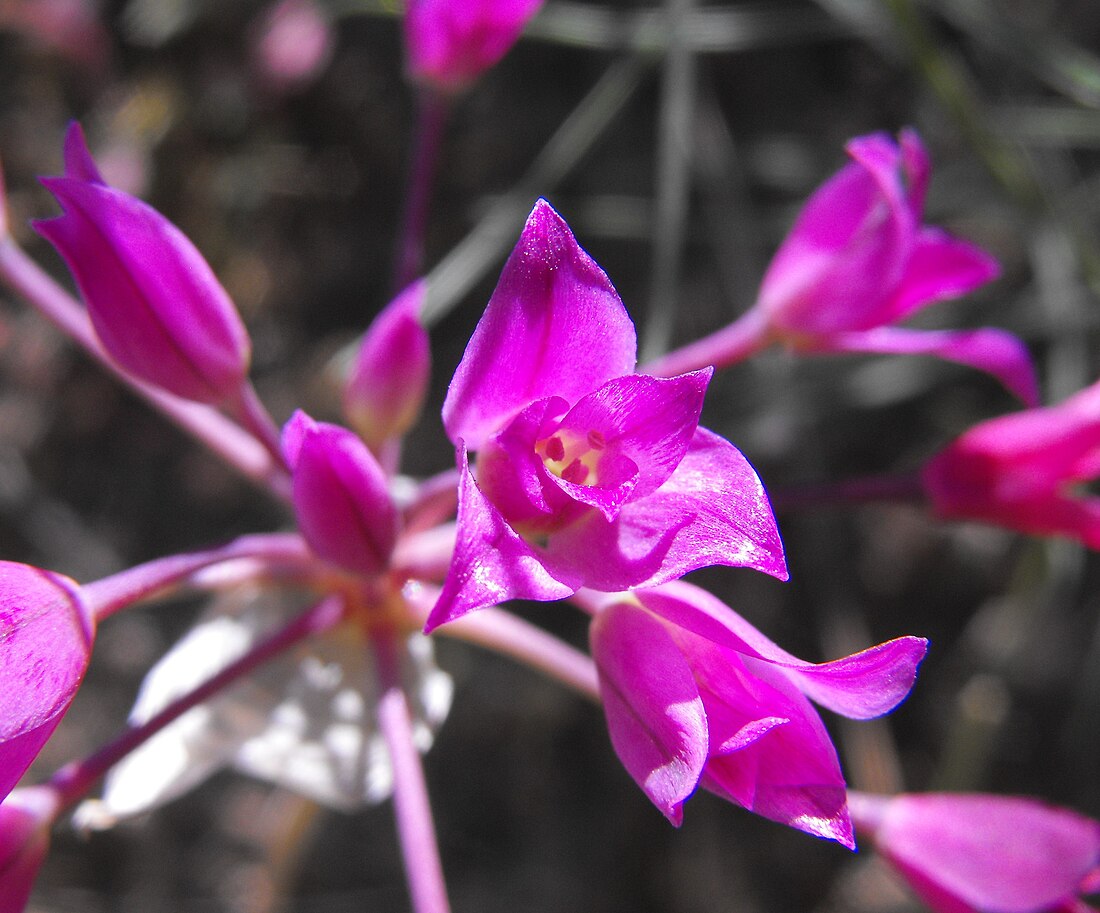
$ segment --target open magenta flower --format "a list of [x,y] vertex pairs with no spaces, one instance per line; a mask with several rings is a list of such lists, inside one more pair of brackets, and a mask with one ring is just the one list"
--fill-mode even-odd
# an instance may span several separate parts
[[[428,629],[472,610],[513,598],[560,599],[584,586],[608,592],[655,585],[706,565],[747,566],[786,579],[782,546],[763,486],[748,462],[729,442],[698,426],[709,370],[666,379],[633,374],[637,350],[634,327],[606,275],[577,244],[563,219],[544,201],[537,202],[451,382],[443,409],[444,426],[457,449],[460,473],[457,540],[452,564]],[[476,480],[466,451],[477,451]]]
[[979,794],[916,794],[887,797],[853,793],[848,797],[858,829],[872,834],[877,851],[900,873],[922,900],[937,913],[1084,913],[1092,909],[1079,900],[1079,894],[1096,891],[1100,874],[1100,823],[1067,809],[1050,806],[1033,799]]
[[409,72],[412,78],[448,94],[458,93],[466,88],[486,70],[498,62],[517,40],[525,25],[542,4],[542,0],[408,0],[404,23]]
[[981,249],[942,230],[922,224],[924,201],[931,170],[929,158],[915,130],[904,130],[898,142],[882,133],[852,139],[846,149],[853,160],[811,195],[785,241],[777,251],[763,279],[756,304],[735,323],[646,367],[662,375],[710,364],[721,367],[776,341],[800,352],[861,352],[932,355],[966,364],[992,374],[1025,403],[1037,403],[1037,387],[1028,352],[1016,337],[997,328],[960,331],[923,331],[899,328],[892,325],[935,301],[964,295],[995,278],[1000,270],[995,260]]
[[988,420],[971,428],[929,461],[922,471],[922,482],[936,513],[944,518],[982,521],[1036,535],[1058,535],[1075,539],[1094,549],[1100,549],[1100,497],[1085,493],[1084,485],[1100,476],[1100,383],[1096,383],[1055,406],[1023,411]]
[[63,216],[34,223],[36,230],[54,244],[73,272],[100,341],[117,364],[138,378],[187,399],[213,404],[239,396],[250,362],[250,340],[233,303],[200,253],[179,229],[147,204],[104,183],[89,152],[79,124],[70,125],[64,145],[65,175],[41,181],[63,206]]
[[0,711],[0,800],[7,796],[60,723],[82,681],[89,662],[96,624],[80,593],[78,585],[67,577],[24,564],[0,561],[0,692],[4,695]]
[[833,743],[808,698],[851,719],[869,719],[893,710],[909,693],[928,644],[923,638],[902,637],[838,660],[815,665],[790,656],[713,595],[685,582],[677,581],[655,588],[611,596],[598,608],[591,629],[591,645],[612,743],[629,774],[672,823],[681,824],[683,802],[700,786],[767,818],[855,848],[846,803],[845,783]]

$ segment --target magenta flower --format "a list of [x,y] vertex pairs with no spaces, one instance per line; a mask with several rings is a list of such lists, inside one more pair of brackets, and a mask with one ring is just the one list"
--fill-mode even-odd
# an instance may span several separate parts
[[543,0],[408,0],[404,21],[405,39],[410,77],[447,94],[455,94],[465,89],[487,69],[499,61],[518,39],[525,25],[541,6]]
[[18,913],[25,909],[35,879],[49,847],[50,828],[59,810],[57,794],[53,790],[43,787],[19,788],[8,795],[0,805],[0,909],[7,913]]
[[283,452],[292,473],[294,508],[302,535],[319,556],[354,573],[377,574],[388,566],[397,539],[398,521],[396,509],[388,492],[386,475],[364,443],[352,432],[339,426],[316,422],[298,410],[286,424],[283,434]]
[[[449,387],[443,410],[444,426],[457,449],[460,472],[457,542],[450,570],[427,630],[475,609],[515,598],[559,600],[583,586],[608,592],[655,585],[705,565],[747,566],[786,579],[782,546],[763,486],[746,459],[728,442],[697,425],[710,371],[665,379],[634,375],[636,340],[633,325],[607,277],[576,242],[563,219],[543,200],[534,208]],[[468,462],[467,450],[477,451],[476,478]]]
[[932,166],[916,131],[904,130],[898,143],[883,133],[852,139],[846,148],[853,161],[818,189],[809,200],[766,271],[755,306],[734,324],[649,366],[654,373],[667,374],[706,364],[725,365],[777,340],[800,352],[861,352],[932,355],[966,364],[992,374],[1025,403],[1034,404],[1038,398],[1034,371],[1026,349],[1017,338],[997,328],[962,331],[918,331],[891,326],[936,301],[963,295],[994,279],[1000,270],[995,260],[981,249],[922,222],[924,201]]
[[1100,476],[1100,382],[1082,390],[1059,405],[1006,415],[977,424],[932,458],[922,470],[922,482],[936,513],[943,518],[977,520],[1036,535],[1057,535],[1075,539],[1094,549],[1100,549],[1100,498],[1085,493],[1084,485]]
[[41,181],[62,205],[64,216],[34,223],[36,230],[54,244],[71,269],[87,305],[92,324],[105,349],[120,366],[138,378],[187,399],[214,404],[238,396],[244,383],[250,360],[250,341],[236,309],[203,257],[179,229],[145,203],[105,184],[88,152],[80,125],[73,123],[65,139],[65,176]]
[[854,848],[844,780],[833,743],[808,698],[851,719],[869,719],[893,710],[909,693],[928,644],[923,638],[902,637],[832,662],[815,665],[787,654],[714,596],[692,585],[678,581],[658,587],[610,597],[595,614],[590,637],[612,744],[630,775],[672,824],[681,824],[683,803],[699,785],[762,816]]
[[23,564],[0,562],[0,691],[4,696],[0,711],[0,800],[9,794],[61,721],[83,679],[90,657],[96,624],[75,582],[63,576]]
[[399,295],[378,315],[365,334],[353,364],[343,392],[344,413],[353,428],[376,455],[380,454],[387,444],[404,435],[419,417],[426,396],[430,372],[430,352],[428,336],[419,319],[427,287],[422,280],[411,285]]
[[1100,869],[1100,823],[1066,809],[1051,807],[1033,799],[977,794],[919,794],[888,797],[851,793],[849,800],[858,827],[872,834],[877,850],[905,879],[922,901],[937,913],[1080,913],[1090,910],[1077,896],[1095,889]]

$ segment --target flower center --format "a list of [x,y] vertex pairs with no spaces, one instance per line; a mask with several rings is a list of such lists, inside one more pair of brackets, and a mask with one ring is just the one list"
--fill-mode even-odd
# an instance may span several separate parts
[[599,466],[606,442],[601,432],[590,429],[584,437],[570,430],[559,430],[552,435],[537,442],[535,448],[547,469],[555,475],[572,484],[590,486],[599,485]]

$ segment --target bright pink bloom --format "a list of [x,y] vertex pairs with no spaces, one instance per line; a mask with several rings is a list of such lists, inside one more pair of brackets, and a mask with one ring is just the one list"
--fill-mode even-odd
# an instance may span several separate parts
[[409,72],[412,78],[448,94],[457,93],[465,89],[487,69],[499,61],[518,39],[525,25],[541,6],[543,0],[408,0],[404,22]]
[[239,394],[249,368],[250,340],[232,301],[194,245],[169,221],[145,203],[105,184],[89,153],[79,124],[72,124],[65,139],[65,176],[41,180],[65,210],[63,216],[34,223],[36,230],[54,244],[68,264],[84,297],[95,331],[115,362],[138,378],[187,399],[214,404]]
[[54,791],[44,787],[19,788],[8,795],[0,805],[0,909],[6,913],[19,913],[25,908],[39,869],[49,847],[50,828],[59,810],[58,796]]
[[1100,476],[1100,383],[1096,383],[1056,406],[1028,410],[985,421],[971,428],[929,461],[922,473],[922,481],[936,511],[941,517],[982,521],[1032,534],[1066,536],[1100,550],[1100,497],[1086,494],[1084,485]]
[[591,646],[613,747],[632,777],[670,822],[680,825],[683,803],[699,785],[766,818],[854,847],[845,786],[835,748],[809,698],[851,719],[869,719],[893,710],[909,693],[928,644],[923,638],[902,637],[835,661],[817,665],[793,658],[711,594],[680,580],[655,588],[610,597],[598,611],[591,627]]
[[[513,598],[560,599],[584,586],[608,592],[655,585],[706,565],[747,566],[786,579],[782,546],[763,486],[746,459],[729,442],[697,426],[710,371],[664,379],[634,374],[636,341],[633,325],[607,276],[578,245],[562,218],[543,200],[534,208],[449,387],[443,410],[444,426],[457,449],[460,472],[457,542],[451,568],[427,629],[473,610]],[[479,451],[475,477],[468,463],[467,450]]]
[[344,412],[350,424],[375,454],[380,453],[386,443],[402,436],[414,423],[420,415],[426,395],[430,373],[430,352],[428,336],[418,317],[426,294],[426,283],[420,281],[411,285],[381,312],[366,332],[344,388],[343,398]]
[[397,537],[398,523],[396,508],[388,492],[386,475],[365,445],[353,432],[339,426],[317,422],[298,410],[284,427],[282,445],[286,461],[292,472],[293,502],[301,533],[314,551],[324,559],[356,573],[376,574],[388,566]]
[[977,794],[919,794],[884,797],[852,793],[848,799],[859,831],[867,830],[873,837],[877,849],[906,880],[924,903],[937,913],[1081,913],[1090,909],[1077,899],[1080,894],[1095,889],[1095,880],[1100,871],[1100,823],[1066,809],[1051,807],[1033,799]]
[[652,369],[664,375],[664,361],[675,371],[702,364],[724,365],[775,340],[802,352],[862,352],[933,355],[988,371],[1027,404],[1037,403],[1037,387],[1028,352],[1017,338],[1002,330],[922,331],[897,328],[891,325],[936,301],[963,295],[996,278],[1000,267],[988,253],[937,228],[922,224],[924,201],[932,166],[916,131],[904,130],[898,143],[883,133],[852,139],[846,149],[853,160],[812,195],[767,270],[755,306],[732,326],[658,361]]
[[90,657],[96,624],[75,582],[64,576],[23,564],[0,561],[0,687],[0,800],[7,796],[57,727],[83,679]]

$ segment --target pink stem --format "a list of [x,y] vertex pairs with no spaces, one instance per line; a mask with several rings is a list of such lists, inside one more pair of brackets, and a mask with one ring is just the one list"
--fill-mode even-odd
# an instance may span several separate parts
[[413,729],[408,702],[400,681],[398,646],[392,632],[377,632],[372,639],[382,693],[377,709],[379,728],[389,751],[393,776],[393,796],[396,822],[413,909],[417,913],[449,913],[450,908],[420,754],[413,739]]
[[62,807],[69,807],[82,799],[97,781],[116,763],[189,710],[214,696],[242,677],[309,636],[329,630],[343,618],[343,602],[337,597],[333,596],[320,601],[280,630],[258,644],[237,660],[187,694],[173,702],[143,724],[131,727],[87,758],[73,762],[60,769],[47,784],[59,795]]
[[878,501],[922,501],[926,496],[919,474],[912,473],[898,476],[873,476],[830,482],[791,487],[770,492],[771,503],[776,511],[838,504],[840,505]]
[[161,593],[211,565],[242,559],[257,561],[256,574],[293,570],[308,570],[317,565],[317,561],[298,534],[282,534],[260,534],[244,536],[218,548],[162,558],[131,568],[81,587],[81,595],[97,622],[137,602]]
[[395,270],[395,291],[400,291],[420,275],[423,267],[424,245],[433,186],[444,131],[449,111],[449,101],[440,94],[429,89],[422,89],[418,96],[418,118],[412,167],[407,188],[405,208]]
[[652,376],[671,377],[710,366],[721,369],[742,361],[768,346],[772,341],[768,324],[758,308],[751,308],[732,323],[712,334],[657,358],[638,368],[638,372]]
[[0,236],[0,279],[38,310],[62,332],[78,344],[110,373],[248,478],[285,500],[289,498],[289,476],[281,461],[276,461],[265,444],[210,406],[182,399],[134,378],[117,366],[100,343],[84,308],[29,257],[10,236]]

